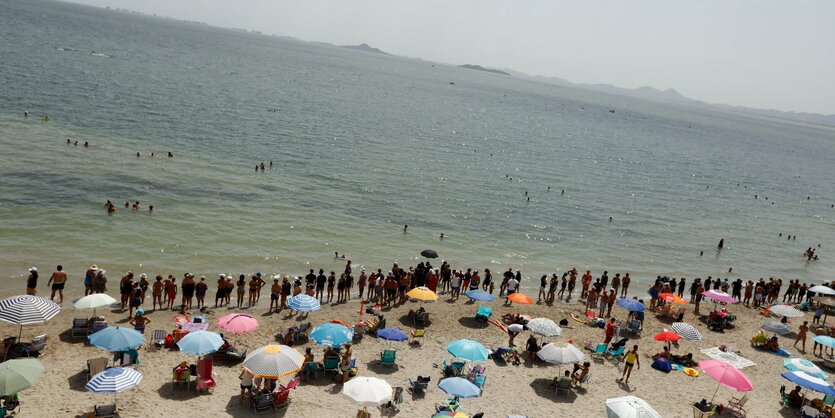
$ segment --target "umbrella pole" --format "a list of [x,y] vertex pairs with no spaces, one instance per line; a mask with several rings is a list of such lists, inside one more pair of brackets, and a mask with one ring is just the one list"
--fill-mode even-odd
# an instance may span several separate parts
[[718,386],[717,387],[715,392],[714,393],[713,397],[711,399],[710,403],[712,404],[714,399],[715,399],[716,394],[717,394],[719,389],[721,385],[721,383],[716,385]]
[[20,325],[19,334],[17,341],[19,344],[20,342],[20,341],[22,334],[22,325]]

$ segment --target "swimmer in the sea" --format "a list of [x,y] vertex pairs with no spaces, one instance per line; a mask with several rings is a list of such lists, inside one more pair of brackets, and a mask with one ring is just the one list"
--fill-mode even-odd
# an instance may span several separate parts
[[124,205],[125,208],[129,208],[130,206],[130,204],[127,200]]
[[136,154],[137,159],[138,158],[140,158],[140,154],[138,151]]
[[105,207],[112,206],[113,206],[113,203],[108,199],[104,205]]
[[721,249],[724,247],[724,238],[721,238],[718,245],[718,248]]
[[78,145],[78,141],[76,141],[78,140],[74,141],[74,146],[77,146]]
[[408,231],[408,225],[404,225],[403,232],[403,233],[407,233]]
[[439,236],[439,237],[442,241],[445,237],[445,233],[441,232]]
[[86,141],[85,140],[84,147],[89,147],[89,143]]
[[173,153],[169,151],[168,154],[168,158],[172,158],[174,157]]
[[24,111],[24,117],[27,118],[28,118],[29,114],[29,112],[28,111]]
[[269,168],[272,168],[273,164],[273,163],[271,160],[269,163]]
[[70,145],[71,143],[71,141],[68,137],[67,139],[67,145]]
[[149,212],[153,212],[154,208],[153,204],[152,206],[151,204],[149,207]]
[[141,209],[141,205],[139,201],[135,201],[132,207],[133,212],[134,211],[139,211],[137,210]]
[[109,214],[113,213],[117,211],[117,208],[111,203],[107,205],[106,206],[107,210]]
[[704,250],[700,251],[700,256],[703,256],[704,252],[702,251]]
[[613,223],[613,217],[610,216],[608,221],[611,223],[612,221]]

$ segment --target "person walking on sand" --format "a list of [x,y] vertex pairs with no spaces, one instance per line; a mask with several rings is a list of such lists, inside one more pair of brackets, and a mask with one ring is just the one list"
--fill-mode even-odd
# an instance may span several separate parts
[[632,349],[625,354],[624,359],[624,369],[623,374],[619,381],[627,384],[630,377],[633,366],[637,364],[638,371],[640,368],[640,362],[639,357],[637,353],[638,345],[634,345]]
[[801,351],[805,353],[805,347],[808,328],[808,321],[804,321],[802,325],[800,325],[798,331],[796,339],[793,346],[796,349],[798,342],[802,342],[802,347]]
[[29,270],[29,274],[27,278],[26,291],[26,295],[36,295],[36,291],[38,276],[38,269],[35,267],[31,267]]
[[54,300],[56,292],[58,292],[60,301],[59,304],[63,304],[63,291],[67,278],[67,274],[63,270],[62,265],[58,265],[56,271],[52,273],[52,274],[48,282],[48,286],[52,285],[51,286],[51,293],[50,300]]

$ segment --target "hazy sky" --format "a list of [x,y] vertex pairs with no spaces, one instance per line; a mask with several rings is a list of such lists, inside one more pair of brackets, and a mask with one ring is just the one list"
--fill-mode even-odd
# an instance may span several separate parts
[[206,22],[217,26],[247,28],[269,33],[340,44],[367,43],[391,53],[455,64],[471,63],[567,79],[574,82],[607,83],[625,87],[648,85],[661,89],[672,88],[693,99],[747,106],[835,114],[835,1],[827,0],[706,0],[694,1],[654,0],[613,1],[505,0],[414,0],[409,2],[390,0],[238,0],[73,0],[80,3],[123,8]]

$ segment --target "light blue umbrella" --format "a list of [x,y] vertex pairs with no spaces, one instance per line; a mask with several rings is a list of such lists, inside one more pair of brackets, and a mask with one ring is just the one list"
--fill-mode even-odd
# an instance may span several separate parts
[[89,391],[95,393],[116,393],[124,391],[137,386],[142,379],[142,374],[132,368],[113,367],[105,370],[95,375],[84,387]]
[[790,331],[787,325],[782,323],[778,321],[769,321],[771,322],[766,322],[762,324],[761,328],[767,331],[779,334],[785,334],[790,332]]
[[487,302],[493,301],[497,299],[497,297],[485,291],[480,289],[475,289],[477,290],[472,290],[465,292],[465,296],[471,299],[475,300],[484,301],[489,301]]
[[377,337],[385,340],[392,341],[404,341],[408,339],[408,335],[403,331],[399,329],[395,328],[386,328],[377,332]]
[[815,342],[831,348],[835,348],[835,338],[828,336],[824,335],[814,336],[813,341]]
[[802,371],[808,374],[823,380],[828,380],[828,376],[816,365],[810,361],[805,359],[799,358],[790,358],[784,360],[784,367],[791,371]]
[[469,361],[478,362],[487,360],[489,352],[481,343],[466,339],[461,339],[450,342],[447,347],[447,351],[455,357]]
[[320,309],[321,306],[319,300],[311,296],[303,294],[298,295],[293,297],[288,301],[288,305],[290,309],[302,312],[312,312]]
[[222,337],[218,333],[200,330],[198,331],[190,332],[183,337],[177,344],[181,352],[197,355],[201,355],[215,352],[222,346],[224,342]]
[[343,344],[351,342],[353,337],[353,331],[340,324],[332,323],[325,323],[314,328],[310,334],[310,338],[314,340],[317,344],[322,346],[337,347],[341,346]]
[[835,387],[831,386],[828,382],[808,374],[802,371],[788,371],[781,374],[782,377],[800,386],[823,394],[832,396],[835,395]]
[[460,377],[451,377],[440,380],[439,384],[439,388],[447,394],[461,398],[468,398],[479,397],[481,393],[481,389],[477,386],[468,380]]
[[93,334],[88,337],[90,344],[107,351],[116,352],[126,351],[129,349],[138,347],[144,343],[144,336],[139,332],[133,329],[116,326],[105,328]]
[[645,310],[645,306],[637,300],[625,298],[621,298],[616,301],[616,303],[618,306],[632,312],[642,312]]

